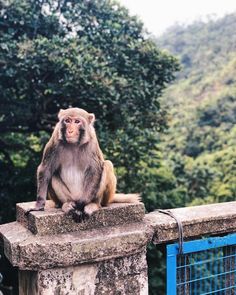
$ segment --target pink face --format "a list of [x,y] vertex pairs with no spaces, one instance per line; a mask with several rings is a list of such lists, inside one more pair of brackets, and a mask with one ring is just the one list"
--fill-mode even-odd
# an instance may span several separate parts
[[64,119],[65,129],[65,137],[67,142],[70,143],[77,143],[79,139],[80,131],[80,129],[82,126],[83,125],[82,120],[76,117],[73,117],[69,116]]

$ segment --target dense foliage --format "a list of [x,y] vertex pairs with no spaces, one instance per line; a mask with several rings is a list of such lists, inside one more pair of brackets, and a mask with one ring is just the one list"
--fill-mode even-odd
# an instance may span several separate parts
[[[183,206],[203,204],[215,202],[231,201],[236,199],[236,77],[236,13],[217,20],[211,20],[206,23],[200,21],[188,26],[175,26],[155,41],[160,48],[167,50],[179,58],[181,65],[181,69],[174,84],[166,90],[160,102],[167,107],[169,119],[169,129],[161,138],[159,147],[165,160],[164,166],[169,166],[171,176],[167,179],[172,179],[178,189],[171,196],[171,206]],[[149,253],[148,259],[150,276],[150,294],[165,294],[165,257],[161,252],[157,252],[153,246]]]
[[165,155],[166,161],[171,164],[179,185],[186,191],[186,201],[182,205],[209,203],[235,200],[236,194],[236,107],[236,39],[235,31],[236,27],[236,14],[230,14],[221,19],[204,23],[199,21],[187,27],[173,27],[166,34],[156,41],[160,47],[168,50],[179,57],[182,65],[182,69],[176,82],[168,89],[163,98],[163,102],[167,105],[170,112],[169,131],[163,138],[162,147]]
[[1,134],[0,145],[0,202],[5,205],[0,208],[0,224],[15,219],[15,203],[35,199],[35,172],[42,153],[42,149],[49,137],[56,120],[59,109],[71,106],[84,108],[88,111],[95,113],[97,120],[95,125],[102,149],[106,157],[113,161],[118,178],[118,191],[127,192],[141,192],[148,211],[157,207],[168,207],[174,204],[172,195],[178,193],[177,184],[171,171],[162,160],[162,156],[157,147],[160,132],[166,128],[166,116],[159,99],[165,86],[173,80],[178,64],[175,58],[157,49],[156,44],[145,36],[142,23],[135,17],[130,17],[127,10],[121,7],[115,2],[107,0],[84,1],[68,0],[61,1],[49,0],[0,0],[0,93],[0,130]]
[[45,1],[15,0],[13,1],[1,1],[0,38],[1,43],[0,60],[1,65],[0,76],[1,81],[0,118],[0,130],[1,134],[0,147],[1,168],[0,172],[1,200],[6,206],[1,213],[1,221],[6,222],[14,217],[10,213],[14,208],[17,201],[34,199],[35,184],[34,175],[42,149],[57,119],[56,115],[59,109],[74,106],[80,107],[95,113],[97,119],[96,127],[102,148],[115,165],[119,180],[119,191],[142,191],[150,164],[156,166],[160,161],[156,154],[157,132],[165,128],[165,116],[158,99],[165,85],[173,79],[173,74],[177,67],[176,59],[158,50],[153,42],[143,36],[142,25],[135,17],[130,17],[126,9],[111,1]]
[[[80,107],[95,113],[97,120],[95,125],[102,149],[107,157],[114,162],[118,179],[118,190],[124,192],[141,192],[148,211],[158,208],[174,207],[213,202],[234,200],[236,196],[236,129],[235,125],[236,111],[236,15],[229,15],[217,21],[199,22],[187,27],[175,26],[159,39],[155,40],[160,49],[143,33],[143,24],[134,17],[130,17],[127,10],[121,7],[115,2],[107,0],[84,1],[68,0],[61,1],[47,0],[0,0],[0,133],[0,202],[5,205],[0,207],[0,224],[15,219],[15,203],[35,199],[35,170],[40,161],[43,147],[47,141],[57,118],[58,109],[71,106]],[[151,245],[148,255],[150,294],[165,294],[163,264],[160,264],[164,256]],[[163,93],[167,84],[173,80],[178,64],[171,54],[177,55],[182,65],[177,81]],[[3,283],[10,285],[12,278],[6,275],[6,269]],[[172,54],[166,53],[163,49],[169,50]],[[167,132],[167,120],[170,128]]]

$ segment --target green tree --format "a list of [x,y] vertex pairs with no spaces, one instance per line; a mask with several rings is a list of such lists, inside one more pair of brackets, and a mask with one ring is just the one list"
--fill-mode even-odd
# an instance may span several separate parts
[[136,177],[142,163],[148,161],[152,156],[157,140],[156,132],[165,128],[165,116],[159,102],[159,97],[167,83],[173,79],[178,66],[175,58],[158,50],[153,42],[144,36],[142,23],[134,17],[130,17],[127,10],[112,1],[51,1],[16,0],[12,1],[1,1],[0,38],[0,61],[1,65],[0,76],[1,81],[0,120],[0,152],[3,195],[1,197],[7,199],[11,196],[13,208],[17,197],[19,201],[26,199],[34,199],[34,172],[42,149],[55,123],[57,110],[71,106],[78,106],[96,114],[97,120],[96,127],[102,147],[106,154],[114,163],[117,170],[120,190],[129,191],[140,189],[141,180]]
[[168,133],[161,135],[161,145],[163,152],[163,156],[169,164],[176,179],[178,188],[186,192],[186,198],[182,205],[194,205],[235,200],[235,160],[236,129],[235,125],[236,111],[236,89],[235,84],[236,70],[236,57],[235,53],[236,35],[231,33],[236,30],[236,14],[234,13],[218,19],[205,22],[198,21],[188,26],[175,26],[166,34],[156,40],[158,45],[179,56],[182,68],[175,82],[165,93],[162,98],[163,104],[167,106],[170,111],[170,119]]
[[[97,120],[95,125],[102,148],[108,158],[114,162],[118,179],[118,190],[125,192],[144,192],[144,202],[149,194],[153,199],[147,202],[149,209],[163,205],[161,200],[167,187],[166,182],[171,174],[160,162],[160,158],[157,154],[158,133],[166,127],[166,116],[159,99],[165,86],[173,80],[178,64],[175,58],[159,50],[144,32],[142,23],[135,17],[130,17],[127,10],[114,1],[104,0],[83,1],[71,0],[0,0],[0,113],[0,178],[1,204],[5,204],[0,211],[1,223],[14,219],[15,203],[35,199],[35,172],[40,160],[42,149],[48,138],[57,119],[59,109],[71,106],[84,108],[88,111],[95,113]],[[160,168],[159,172],[168,172],[156,186],[155,183],[158,178],[155,174],[155,168]],[[160,193],[160,199],[155,196],[157,186]],[[170,179],[172,186],[169,196],[174,188],[174,180]]]

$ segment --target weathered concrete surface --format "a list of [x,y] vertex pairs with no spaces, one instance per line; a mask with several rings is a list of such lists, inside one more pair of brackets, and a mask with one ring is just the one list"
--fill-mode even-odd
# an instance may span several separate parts
[[5,255],[13,265],[25,270],[36,270],[73,265],[110,259],[118,257],[127,256],[139,252],[146,247],[149,238],[147,227],[143,222],[111,227],[107,227],[85,231],[76,232],[51,236],[38,236],[33,234],[17,222],[0,227],[0,234],[4,242],[4,247]]
[[31,212],[26,218],[25,213],[29,208],[35,207],[35,202],[21,203],[17,204],[17,221],[29,229],[32,233],[40,235],[52,235],[61,233],[65,233],[91,229],[109,226],[114,226],[137,222],[141,221],[144,217],[145,213],[145,209],[143,203],[134,204],[128,203],[114,203],[102,208],[91,216],[89,220],[79,223],[74,222],[72,218],[67,216],[63,213],[61,209],[53,208],[53,202],[47,200],[45,211]]
[[[135,254],[128,257],[111,259],[111,260],[102,262],[94,263],[72,267],[60,268],[56,268],[48,270],[41,270],[37,272],[20,271],[19,275],[20,287],[20,295],[28,294],[33,295],[39,294],[42,295],[54,295],[58,294],[63,295],[67,294],[74,295],[80,294],[87,295],[117,294],[142,295],[148,295],[146,252],[142,251],[141,253]],[[32,289],[32,282],[34,287]]]
[[146,250],[144,250],[137,254],[127,257],[120,259],[120,258],[107,261],[100,263],[97,276],[98,284],[96,284],[95,295],[110,294],[114,294],[147,295],[148,293],[147,268],[146,255]]
[[[199,236],[217,234],[235,232],[236,230],[236,202],[229,202],[225,203],[221,203],[199,206],[180,208],[169,210],[183,223],[183,234],[184,238],[195,238]],[[146,225],[152,228],[153,234],[153,242],[157,244],[170,242],[178,239],[178,230],[176,222],[173,218],[157,211],[145,215],[144,221]]]
[[[91,295],[114,294],[147,295],[147,274],[145,254],[147,243],[152,239],[155,244],[168,243],[178,239],[178,233],[176,221],[171,217],[158,212],[148,213],[143,220],[144,209],[143,205],[119,204],[102,209],[94,215],[95,220],[90,219],[84,224],[77,224],[70,220],[65,220],[65,216],[60,210],[49,208],[51,203],[47,203],[48,209],[44,212],[31,212],[29,219],[25,218],[24,213],[31,204],[18,206],[18,220],[21,221],[0,226],[0,241],[2,238],[5,253],[12,264],[20,268],[20,294],[41,295],[61,295],[68,294]],[[236,228],[236,202],[174,209],[170,211],[183,223],[184,238],[195,238],[199,236],[235,232]],[[53,223],[57,229],[51,229]],[[36,235],[31,232],[29,228],[33,231]]]
[[66,217],[60,209],[53,208],[51,202],[47,202],[45,212],[33,212],[26,218],[25,213],[27,209],[33,207],[35,202],[17,204],[17,217],[18,221],[0,226],[0,240],[4,246],[4,252],[12,265],[19,268],[19,295],[26,295],[98,295],[107,294],[148,295],[147,269],[146,258],[146,246],[152,235],[152,227],[148,227],[143,221],[144,215],[144,204],[113,204],[98,211],[88,220],[80,224],[76,223],[70,218]]

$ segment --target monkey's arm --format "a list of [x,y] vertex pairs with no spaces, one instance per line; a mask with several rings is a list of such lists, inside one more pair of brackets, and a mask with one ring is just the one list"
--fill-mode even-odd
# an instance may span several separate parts
[[52,146],[50,147],[46,146],[43,157],[42,161],[37,170],[37,193],[36,204],[34,208],[29,208],[31,209],[27,210],[26,215],[27,215],[32,211],[43,211],[45,206],[48,188],[49,183],[52,177],[52,176],[56,169],[56,148]]
[[30,212],[35,211],[44,211],[45,204],[47,195],[48,183],[49,185],[50,178],[49,167],[43,167],[43,165],[41,163],[39,167],[38,166],[37,177],[37,193],[36,204],[34,208],[31,208],[27,210],[25,214],[28,215]]

